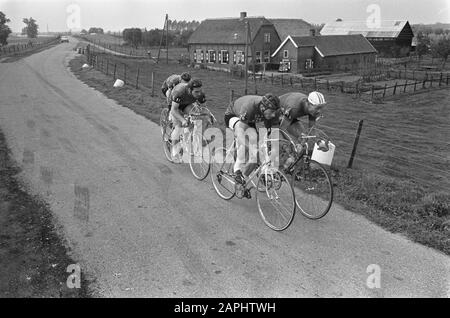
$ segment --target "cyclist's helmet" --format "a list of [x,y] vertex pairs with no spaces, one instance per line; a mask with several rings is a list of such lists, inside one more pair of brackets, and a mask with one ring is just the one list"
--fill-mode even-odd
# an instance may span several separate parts
[[311,104],[315,106],[319,105],[323,105],[327,103],[326,102],[323,94],[320,93],[316,91],[312,91],[308,96],[308,100]]
[[188,84],[187,84],[190,89],[198,88],[202,87],[202,83],[201,80],[197,79],[191,79]]
[[191,80],[191,75],[187,72],[183,72],[180,76],[183,81],[188,82]]
[[270,93],[268,93],[263,96],[263,97],[260,104],[260,108],[262,112],[269,109],[275,111],[280,109],[280,101],[278,97]]

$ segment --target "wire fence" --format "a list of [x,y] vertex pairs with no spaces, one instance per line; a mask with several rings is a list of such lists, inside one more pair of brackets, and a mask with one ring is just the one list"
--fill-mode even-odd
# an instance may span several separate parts
[[31,50],[40,48],[55,43],[59,41],[59,38],[51,38],[47,40],[40,42],[33,42],[31,41],[27,43],[12,44],[1,47],[0,48],[0,56],[5,56],[12,55]]

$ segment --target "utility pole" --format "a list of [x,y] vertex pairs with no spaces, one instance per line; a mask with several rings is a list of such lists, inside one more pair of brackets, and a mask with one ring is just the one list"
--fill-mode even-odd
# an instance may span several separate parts
[[[160,43],[159,47],[158,54],[156,62],[157,65],[159,62],[160,55],[162,44],[163,39],[164,35],[164,31],[167,27],[168,29],[168,14],[166,14],[165,19],[164,27],[163,29],[163,33],[161,35]],[[167,36],[166,38],[166,43],[167,41]]]
[[248,21],[246,18],[245,25],[246,32],[245,43],[245,70],[244,74],[245,78],[245,86],[244,95],[247,95],[248,89],[248,42],[249,28]]
[[169,46],[168,41],[169,25],[168,20],[168,16],[166,13],[166,64],[168,64],[168,52]]

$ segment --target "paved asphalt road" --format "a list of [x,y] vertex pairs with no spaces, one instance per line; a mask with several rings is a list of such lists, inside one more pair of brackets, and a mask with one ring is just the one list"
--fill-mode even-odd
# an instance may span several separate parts
[[[32,192],[41,194],[49,203],[75,259],[79,260],[82,271],[97,279],[94,286],[100,296],[109,297],[332,297],[388,297],[405,296],[450,297],[450,258],[429,248],[413,243],[401,236],[388,233],[360,216],[335,205],[327,217],[319,221],[310,221],[298,214],[290,228],[281,233],[270,230],[260,218],[254,201],[233,199],[230,203],[217,198],[209,179],[202,182],[194,180],[187,166],[170,164],[164,158],[160,144],[160,131],[157,125],[121,106],[77,80],[68,68],[68,61],[76,55],[73,50],[75,39],[70,44],[62,44],[13,63],[0,63],[0,123],[15,158],[23,167],[22,177]],[[380,288],[369,288],[367,283],[371,263],[380,267]]]

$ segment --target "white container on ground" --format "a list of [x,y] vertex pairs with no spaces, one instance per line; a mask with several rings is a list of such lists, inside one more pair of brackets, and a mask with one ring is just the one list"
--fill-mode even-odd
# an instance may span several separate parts
[[83,63],[82,68],[89,68],[89,65],[88,64],[84,64]]
[[332,162],[334,155],[335,149],[335,145],[332,143],[330,141],[328,146],[329,150],[325,152],[326,151],[319,150],[318,147],[317,143],[314,144],[314,148],[312,154],[311,159],[316,161],[324,165],[330,166]]
[[114,84],[113,87],[122,87],[124,86],[124,82],[122,80],[118,79],[117,79]]

